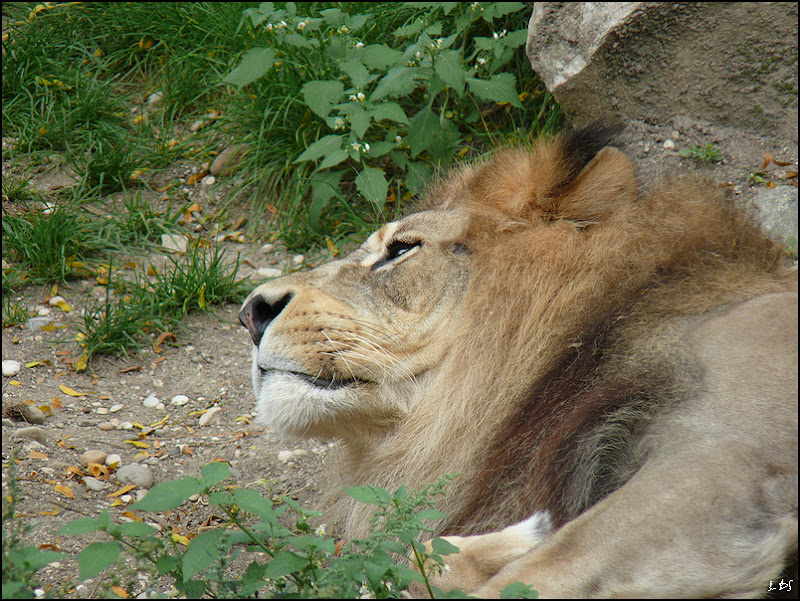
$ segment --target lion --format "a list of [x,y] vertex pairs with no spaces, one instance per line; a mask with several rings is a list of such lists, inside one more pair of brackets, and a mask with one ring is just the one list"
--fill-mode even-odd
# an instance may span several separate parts
[[[258,421],[286,437],[340,440],[342,486],[370,484],[393,490],[402,484],[419,488],[445,474],[458,474],[440,508],[449,516],[436,524],[436,535],[451,536],[463,553],[447,557],[449,568],[436,584],[455,586],[479,597],[496,597],[505,586],[519,580],[546,597],[763,597],[797,554],[797,275],[780,246],[767,238],[749,216],[712,184],[690,177],[674,177],[642,191],[630,159],[615,144],[616,129],[594,124],[523,148],[500,150],[479,164],[462,166],[437,182],[412,213],[377,230],[355,251],[341,259],[259,285],[244,302],[239,318],[253,340],[252,377]],[[371,509],[341,495],[330,510],[345,538],[366,535]]]

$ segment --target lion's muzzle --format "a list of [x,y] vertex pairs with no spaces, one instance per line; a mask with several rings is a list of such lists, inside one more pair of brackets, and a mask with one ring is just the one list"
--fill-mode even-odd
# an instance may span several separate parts
[[239,314],[239,319],[243,326],[247,328],[255,345],[258,346],[265,331],[270,322],[280,314],[293,298],[294,294],[288,292],[281,295],[274,295],[276,298],[272,300],[268,299],[265,295],[257,293],[245,303]]

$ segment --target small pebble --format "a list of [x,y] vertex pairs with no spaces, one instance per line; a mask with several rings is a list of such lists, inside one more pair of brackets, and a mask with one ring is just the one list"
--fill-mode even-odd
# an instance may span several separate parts
[[668,139],[663,142],[663,147],[668,150],[672,150],[676,147],[673,141],[669,139]]
[[188,396],[180,394],[173,396],[170,402],[173,405],[178,406],[182,406],[187,404],[190,400]]
[[96,413],[100,415],[106,415],[109,413],[109,409],[107,408],[100,407],[96,409]]
[[22,428],[15,431],[13,437],[16,439],[33,439],[44,445],[47,445],[47,437],[44,429],[34,426]]
[[109,422],[105,422],[98,424],[98,428],[105,431],[109,431],[115,429],[115,425],[113,423]]
[[118,454],[109,454],[105,459],[105,465],[111,468],[119,467],[121,463],[121,456]]
[[300,254],[293,256],[292,261],[292,262],[294,266],[298,266],[302,264],[305,260],[304,256]]
[[293,451],[284,450],[278,453],[278,458],[281,463],[287,463],[295,457]]
[[151,469],[147,466],[137,463],[133,463],[120,468],[116,473],[117,480],[124,485],[127,484],[132,484],[140,488],[148,488],[153,485],[154,480]]
[[210,186],[214,184],[216,180],[214,176],[212,175],[208,175],[201,180],[202,185],[206,186]]
[[152,394],[145,398],[143,402],[143,406],[149,408],[155,408],[162,402],[154,395]]
[[65,298],[61,296],[52,296],[48,302],[48,304],[52,307],[57,307],[59,303],[63,303],[66,302]]
[[80,456],[80,463],[84,466],[88,466],[89,463],[103,464],[107,457],[107,453],[101,450],[88,450]]
[[88,490],[93,491],[100,491],[104,489],[105,485],[100,481],[92,477],[84,476],[83,479],[86,486]]
[[116,405],[112,405],[109,409],[109,412],[114,413],[119,411],[124,408],[124,404],[114,404]]
[[205,412],[199,419],[199,425],[202,426],[209,424],[216,414],[221,411],[221,407],[215,405]]
[[283,273],[281,269],[274,268],[268,267],[264,267],[257,270],[257,276],[264,278],[273,278],[280,277]]
[[264,244],[261,248],[261,252],[265,254],[267,254],[271,253],[275,251],[275,247],[274,244],[266,243],[268,244]]
[[8,377],[16,375],[21,369],[21,364],[14,360],[2,360],[2,373],[4,377]]

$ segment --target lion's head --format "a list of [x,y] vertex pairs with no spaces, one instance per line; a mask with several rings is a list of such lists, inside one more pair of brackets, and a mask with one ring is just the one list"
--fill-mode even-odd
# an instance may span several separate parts
[[[245,300],[240,317],[254,341],[252,374],[258,420],[289,437],[339,438],[344,448],[344,480],[350,484],[419,486],[448,473],[461,473],[443,510],[451,512],[450,531],[470,532],[503,526],[528,516],[534,508],[549,508],[557,522],[569,519],[624,482],[638,466],[636,430],[661,403],[679,397],[692,383],[692,369],[676,374],[684,356],[669,332],[701,313],[728,302],[784,288],[778,249],[709,184],[677,180],[646,195],[640,194],[632,164],[622,152],[608,145],[614,131],[596,125],[525,149],[500,151],[481,165],[463,167],[434,186],[417,211],[376,231],[353,254],[319,267],[262,284]],[[343,499],[341,509],[348,534],[363,534],[369,513]]]

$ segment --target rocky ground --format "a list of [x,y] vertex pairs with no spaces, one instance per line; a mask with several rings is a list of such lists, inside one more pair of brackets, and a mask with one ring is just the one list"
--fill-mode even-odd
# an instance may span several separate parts
[[[31,311],[38,305],[50,310],[51,331],[14,327],[3,329],[3,360],[15,360],[23,366],[17,374],[3,377],[3,493],[8,491],[8,468],[13,450],[18,451],[17,480],[22,493],[17,512],[36,527],[25,536],[26,543],[77,554],[91,538],[57,536],[55,532],[74,518],[93,516],[105,508],[116,521],[152,484],[199,473],[201,465],[219,459],[229,462],[239,485],[291,496],[308,506],[319,500],[331,447],[328,442],[308,441],[298,445],[282,441],[251,420],[252,404],[249,376],[251,339],[237,321],[238,306],[228,306],[211,314],[191,316],[177,342],[126,357],[96,359],[87,371],[77,374],[71,365],[79,353],[72,328],[58,328],[78,319],[98,282],[80,279],[58,289],[73,310],[47,306],[48,288],[23,289],[20,299]],[[779,236],[794,236],[796,249],[797,223],[797,141],[755,135],[679,117],[670,126],[654,126],[639,122],[629,123],[625,135],[626,147],[646,179],[677,168],[690,168],[729,190],[736,202],[760,207],[760,218]],[[263,241],[228,241],[223,243],[247,259],[242,271],[257,278],[258,268],[288,269],[300,261],[276,248],[262,249]],[[213,511],[198,500],[156,519],[163,528],[190,536],[214,521]],[[43,584],[58,587],[68,581],[78,584],[75,556],[42,569]],[[681,149],[716,144],[723,161],[705,162],[679,156]],[[73,590],[72,597],[91,597],[99,580],[95,578]],[[111,463],[108,477],[87,467],[87,459]],[[201,200],[209,193],[199,181],[190,192]],[[20,405],[45,408],[44,413],[8,409]],[[134,486],[122,496],[110,496],[129,483]],[[185,176],[193,166],[183,166],[172,175]]]

